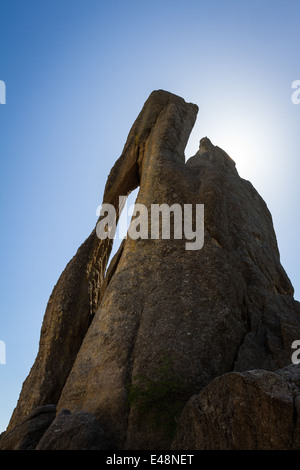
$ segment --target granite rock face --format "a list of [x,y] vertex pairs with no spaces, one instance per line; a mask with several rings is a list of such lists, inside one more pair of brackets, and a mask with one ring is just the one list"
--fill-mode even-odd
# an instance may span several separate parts
[[[152,204],[176,205],[184,212],[185,205],[204,204],[204,245],[199,249],[187,249],[187,238],[174,238],[175,212],[171,218],[171,239],[150,239],[153,222],[149,214],[148,230],[141,238],[124,240],[105,274],[106,265],[112,246],[111,239],[99,240],[95,228],[63,272],[49,300],[43,323],[38,356],[24,385],[8,429],[13,430],[38,406],[56,403],[58,412],[66,408],[73,414],[84,412],[93,416],[117,449],[170,449],[178,416],[185,404],[182,421],[193,397],[209,387],[215,393],[214,379],[233,384],[233,395],[248,386],[253,369],[260,370],[263,377],[291,364],[291,343],[300,337],[300,305],[293,297],[293,288],[281,264],[271,216],[265,203],[251,184],[239,176],[233,161],[225,152],[205,138],[201,139],[199,151],[186,162],[184,150],[199,108],[172,94],[161,90],[151,94],[130,131],[123,152],[110,172],[104,192],[103,203],[113,204],[120,216],[119,196],[126,196],[139,185],[137,204],[143,204],[151,215]],[[184,431],[181,438],[178,427],[175,444],[195,449]],[[261,400],[257,400],[243,412],[258,416]],[[283,404],[290,402],[290,396],[283,384],[280,390]],[[223,440],[223,446],[239,448],[239,444]],[[251,383],[260,390],[260,381],[256,375]],[[266,445],[277,448],[270,438]],[[193,211],[193,228],[198,225]],[[277,420],[277,407],[272,416]],[[222,409],[218,416],[222,422]],[[247,444],[255,446],[250,439]]]
[[108,450],[110,447],[110,443],[108,442],[103,430],[95,416],[89,413],[81,411],[73,414],[68,410],[61,410],[58,415],[44,434],[37,446],[35,450]]
[[234,372],[225,374],[215,379],[197,395],[193,396],[186,405],[181,415],[172,449],[218,450],[288,450],[299,449],[300,443],[300,370],[297,364],[274,372],[259,370],[238,373]]
[[25,420],[11,430],[1,434],[0,439],[0,450],[34,450],[43,435],[55,418],[56,414],[56,405],[45,405],[36,408],[27,416]]

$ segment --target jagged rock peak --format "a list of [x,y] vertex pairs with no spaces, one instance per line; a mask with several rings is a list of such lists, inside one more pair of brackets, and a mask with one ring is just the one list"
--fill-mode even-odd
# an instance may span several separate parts
[[194,156],[187,160],[187,165],[191,167],[197,167],[201,165],[203,159],[208,160],[212,163],[221,167],[224,169],[228,169],[232,171],[236,171],[235,164],[234,160],[223,150],[219,147],[212,144],[211,140],[207,137],[203,137],[200,141],[199,149]]

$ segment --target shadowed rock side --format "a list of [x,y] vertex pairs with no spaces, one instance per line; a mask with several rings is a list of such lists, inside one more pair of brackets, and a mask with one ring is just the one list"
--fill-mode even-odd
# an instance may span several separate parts
[[187,449],[202,450],[291,450],[300,448],[300,371],[299,366],[292,365],[274,372],[262,370],[255,370],[239,373],[229,373],[217,378],[197,395],[193,396],[186,405],[181,416],[172,448],[183,450]]
[[[108,269],[108,275],[104,282],[104,275],[108,258],[111,251],[112,241],[108,239],[100,242],[94,229],[91,234],[79,249],[62,274],[50,297],[46,310],[42,327],[38,354],[34,364],[23,386],[18,403],[8,426],[9,431],[18,424],[37,407],[49,403],[57,403],[63,387],[71,369],[83,339],[99,304],[103,292],[111,275],[112,269]],[[134,124],[130,132],[122,153],[109,174],[103,197],[103,203],[109,203],[118,208],[118,199],[120,195],[126,195],[139,185],[140,179],[142,154],[148,139],[154,128],[158,117],[174,107],[178,109],[180,120],[176,127],[182,127],[177,131],[181,137],[181,149],[179,137],[177,152],[183,151],[190,131],[193,126],[198,108],[194,105],[186,105],[183,99],[169,93],[158,91],[151,94]],[[162,132],[168,130],[166,124]],[[172,132],[172,124],[169,130]]]
[[[250,183],[240,178],[231,158],[207,138],[202,139],[197,154],[185,162],[184,149],[197,115],[197,107],[172,94],[158,90],[150,95],[130,132],[122,154],[109,175],[103,198],[118,207],[118,197],[140,186],[136,202],[146,205],[150,212],[151,204],[205,204],[205,228],[203,249],[186,251],[186,239],[125,239],[104,278],[104,271],[111,247],[109,240],[99,241],[94,230],[67,267],[54,290],[47,308],[42,329],[38,357],[25,383],[10,424],[10,429],[19,424],[37,406],[55,403],[59,412],[67,408],[73,413],[84,412],[95,417],[115,449],[168,449],[171,445],[178,416],[187,401],[218,377],[234,371],[234,377],[240,377],[239,372],[255,369],[275,371],[291,364],[291,343],[300,337],[300,307],[293,297],[293,288],[281,264],[271,216],[265,203]],[[185,450],[190,445],[184,440]]]

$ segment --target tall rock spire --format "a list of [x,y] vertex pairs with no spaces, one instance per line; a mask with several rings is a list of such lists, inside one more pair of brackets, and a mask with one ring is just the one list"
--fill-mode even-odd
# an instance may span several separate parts
[[[184,150],[198,111],[197,107],[170,93],[160,90],[150,95],[130,132],[122,153],[110,172],[104,192],[103,202],[115,205],[119,217],[118,196],[126,196],[139,185],[139,191],[136,203],[144,205],[150,213],[153,204],[204,206],[204,244],[199,250],[186,250],[186,239],[166,238],[125,239],[104,277],[106,265],[111,248],[111,240],[98,240],[95,229],[72,259],[53,290],[44,318],[38,356],[24,385],[9,427],[10,431],[38,406],[56,404],[58,412],[68,408],[72,413],[87,412],[96,418],[116,449],[164,449],[171,445],[173,429],[162,426],[168,413],[175,426],[177,416],[187,401],[222,374],[258,369],[273,371],[291,365],[291,343],[300,337],[300,309],[293,297],[293,288],[281,264],[271,216],[265,203],[250,182],[240,178],[233,160],[206,137],[201,139],[199,151],[185,162]],[[155,397],[154,386],[162,392]],[[147,390],[150,396],[145,403]]]

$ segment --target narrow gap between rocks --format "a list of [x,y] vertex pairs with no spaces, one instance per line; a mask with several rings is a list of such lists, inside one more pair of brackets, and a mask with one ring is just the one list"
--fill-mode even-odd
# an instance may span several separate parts
[[[123,219],[126,223],[126,234],[127,232],[130,224],[132,213],[133,205],[135,204],[140,187],[139,186],[135,189],[128,195],[126,204],[127,208],[127,210],[125,206],[124,208],[121,215],[122,219],[122,223],[123,223]],[[119,220],[115,237],[113,241],[113,248],[112,248],[110,256],[107,263],[105,275],[106,275],[112,259],[117,252],[124,238],[119,236],[120,220]]]

